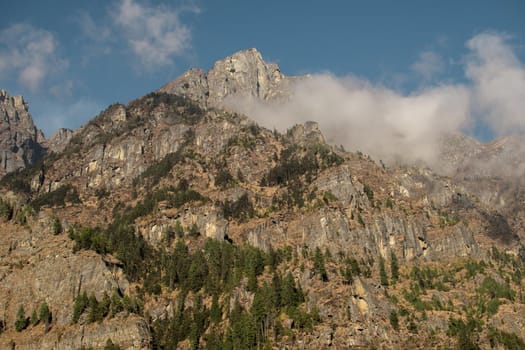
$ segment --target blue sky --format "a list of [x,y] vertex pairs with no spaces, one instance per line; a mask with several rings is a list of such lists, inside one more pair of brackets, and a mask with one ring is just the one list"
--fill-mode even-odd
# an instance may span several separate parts
[[[525,58],[525,2],[517,0],[487,1],[272,1],[191,1],[97,0],[85,2],[55,0],[43,1],[19,0],[3,6],[0,15],[0,86],[13,95],[24,94],[38,127],[48,136],[59,127],[76,128],[85,123],[108,105],[115,102],[127,102],[158,88],[191,67],[210,68],[215,61],[242,49],[256,47],[267,61],[278,63],[285,74],[330,73],[336,77],[355,76],[377,86],[383,86],[405,96],[442,84],[469,84],[464,61],[472,52],[465,43],[483,33],[492,33],[502,39],[522,69]],[[470,130],[483,139],[492,135],[482,123],[478,123]]]

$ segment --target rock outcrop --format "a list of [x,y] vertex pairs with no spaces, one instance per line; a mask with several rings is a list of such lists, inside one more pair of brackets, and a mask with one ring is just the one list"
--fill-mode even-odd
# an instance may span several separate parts
[[59,128],[50,138],[46,139],[45,145],[48,152],[60,153],[64,150],[71,139],[74,135],[74,131],[66,128]]
[[203,106],[214,107],[222,107],[227,98],[240,97],[256,98],[265,101],[275,101],[286,99],[291,91],[292,83],[299,78],[284,76],[276,64],[269,64],[264,61],[261,54],[254,48],[240,51],[222,60],[217,61],[207,73],[200,69],[191,69],[175,80],[161,87],[158,91],[187,96]]
[[26,167],[35,163],[44,155],[45,151],[41,144],[45,140],[42,132],[35,127],[33,120],[29,112],[28,104],[24,100],[22,96],[9,96],[5,90],[0,90],[0,178],[7,173]]

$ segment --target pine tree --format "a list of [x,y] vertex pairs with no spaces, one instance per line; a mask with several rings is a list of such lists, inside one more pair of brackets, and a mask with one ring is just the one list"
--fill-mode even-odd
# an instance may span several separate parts
[[212,303],[210,311],[210,315],[211,321],[215,323],[219,323],[222,319],[222,311],[219,304],[217,294],[214,294],[212,299]]
[[53,224],[53,232],[55,235],[59,234],[63,232],[63,228],[61,224],[60,219],[56,218],[55,217]]
[[313,260],[314,264],[314,268],[316,272],[320,275],[321,280],[324,282],[328,281],[328,276],[325,265],[325,259],[319,247],[317,247],[315,251]]
[[118,289],[115,289],[112,295],[110,302],[110,309],[109,313],[111,317],[115,315],[119,312],[123,311],[122,301],[122,297],[120,295],[118,291]]
[[275,271],[274,271],[272,279],[272,287],[274,306],[275,308],[279,308],[281,306],[282,300],[282,279],[280,275]]
[[192,345],[193,349],[199,349],[199,344],[200,338],[204,332],[206,327],[206,320],[208,316],[208,311],[202,302],[202,297],[199,293],[195,299],[193,310],[193,319],[190,326],[189,338],[190,338]]
[[248,291],[253,292],[255,292],[257,289],[258,284],[257,283],[257,278],[256,273],[254,268],[250,268],[248,271],[248,283],[247,287]]
[[41,304],[39,311],[39,317],[40,321],[44,323],[46,325],[46,329],[47,329],[52,320],[52,315],[46,302],[45,302]]
[[104,347],[104,350],[121,350],[120,346],[117,345],[113,343],[111,339],[107,339],[107,341]]
[[35,309],[33,309],[30,320],[31,325],[34,326],[38,324],[39,320],[37,313]]
[[17,314],[15,322],[15,330],[19,332],[25,329],[28,325],[29,321],[26,317],[25,314],[25,310],[23,305],[20,305]]
[[94,294],[89,295],[88,303],[89,309],[88,318],[88,322],[93,322],[102,320],[101,311],[99,305],[99,303]]
[[80,317],[86,308],[88,304],[88,299],[86,291],[83,292],[83,293],[77,296],[75,300],[73,313],[72,322],[73,324],[77,323]]
[[298,303],[297,289],[296,288],[294,278],[289,271],[283,280],[281,292],[281,305],[285,307],[296,306]]
[[394,330],[399,330],[399,321],[397,313],[398,312],[394,309],[392,309],[389,316],[390,322]]
[[388,280],[388,278],[385,267],[385,262],[383,258],[384,257],[380,257],[379,265],[380,269],[380,281],[381,285],[386,286],[388,286],[389,285]]
[[399,278],[399,266],[398,262],[397,257],[394,252],[391,252],[391,276],[392,282],[393,284],[397,282]]

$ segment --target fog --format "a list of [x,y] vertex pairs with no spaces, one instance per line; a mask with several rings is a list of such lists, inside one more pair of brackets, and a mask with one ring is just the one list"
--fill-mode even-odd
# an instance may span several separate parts
[[[328,74],[311,75],[296,82],[290,98],[285,102],[271,103],[252,98],[233,98],[228,101],[229,106],[252,117],[261,125],[283,131],[295,124],[311,120],[318,122],[328,142],[337,145],[342,145],[348,150],[359,150],[385,161],[399,160],[411,162],[422,160],[433,165],[438,157],[439,143],[445,133],[470,133],[479,122],[487,126],[487,132],[498,137],[512,133],[523,134],[525,129],[525,70],[504,34],[482,33],[466,42],[468,53],[463,59],[463,68],[467,80],[465,84],[449,83],[434,83],[407,94],[355,77],[338,77]],[[435,73],[432,66],[427,66],[431,73]],[[425,69],[425,65],[418,65],[419,70]]]

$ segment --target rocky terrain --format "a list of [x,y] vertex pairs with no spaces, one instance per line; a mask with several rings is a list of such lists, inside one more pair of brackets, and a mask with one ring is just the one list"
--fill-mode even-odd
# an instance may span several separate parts
[[264,61],[261,54],[254,48],[240,51],[222,60],[216,62],[207,73],[201,69],[190,69],[178,78],[162,87],[157,91],[185,96],[196,102],[203,107],[224,107],[225,99],[233,96],[257,98],[266,101],[277,101],[288,98],[294,81],[302,78],[285,76],[280,71],[279,67],[275,64],[269,64]]
[[[0,347],[19,349],[176,349],[243,349],[380,348],[385,349],[438,348],[480,349],[525,347],[524,247],[525,207],[520,175],[522,138],[515,137],[484,145],[459,134],[444,145],[443,158],[447,173],[429,168],[379,164],[366,155],[328,145],[315,121],[293,126],[284,133],[264,129],[245,116],[220,108],[225,98],[240,93],[265,100],[285,99],[294,79],[283,75],[276,65],[266,64],[256,49],[242,51],[216,63],[209,71],[191,70],[155,92],[128,103],[112,105],[77,131],[59,131],[54,138],[40,143],[47,153],[39,163],[27,162],[11,167],[1,181],[0,222]],[[2,94],[5,100],[27,113],[27,107]],[[15,119],[13,110],[4,107],[11,121]]]
[[29,166],[37,162],[44,155],[44,150],[41,144],[44,140],[42,132],[36,128],[28,111],[28,105],[24,100],[22,96],[9,96],[5,90],[0,90],[0,177],[10,172]]

